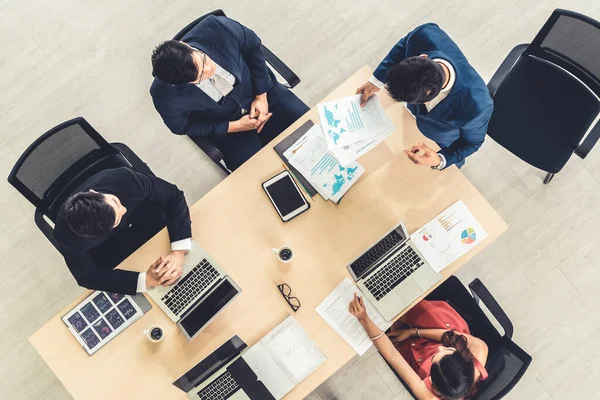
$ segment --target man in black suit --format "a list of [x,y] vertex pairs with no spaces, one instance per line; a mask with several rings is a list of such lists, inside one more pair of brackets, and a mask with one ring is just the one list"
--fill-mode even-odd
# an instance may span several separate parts
[[[58,214],[54,230],[54,235],[68,266],[79,285],[92,289],[133,295],[155,285],[171,285],[179,278],[183,270],[184,255],[191,247],[191,223],[188,209],[183,192],[174,185],[159,178],[147,176],[128,168],[123,167],[102,171],[89,178],[76,188],[62,206]],[[158,260],[145,272],[140,273],[131,271],[113,269],[122,261],[167,225],[171,243],[171,252]]]
[[233,171],[310,109],[287,88],[280,84],[267,66],[259,37],[251,30],[237,22],[225,17],[209,16],[192,28],[180,41],[171,40],[162,43],[153,51],[152,62],[154,79],[150,91],[155,107],[170,130],[175,134],[202,137],[213,143],[222,152],[227,168]]

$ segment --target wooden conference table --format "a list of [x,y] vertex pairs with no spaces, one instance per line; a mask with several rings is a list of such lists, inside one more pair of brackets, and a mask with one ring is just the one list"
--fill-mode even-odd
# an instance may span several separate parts
[[[172,322],[156,305],[142,318],[90,358],[60,320],[62,316],[89,293],[77,300],[31,336],[30,341],[73,397],[77,399],[185,399],[185,395],[171,383],[234,335],[238,335],[249,345],[253,345],[292,312],[275,285],[286,281],[303,305],[294,315],[329,360],[288,394],[285,399],[302,399],[357,354],[316,312],[315,307],[348,275],[345,265],[402,220],[410,233],[414,231],[459,199],[463,201],[489,234],[489,238],[442,271],[445,279],[495,240],[508,226],[455,166],[441,172],[413,164],[402,151],[420,141],[429,143],[418,130],[412,116],[399,104],[382,95],[382,101],[397,129],[392,136],[360,159],[367,171],[344,198],[338,208],[316,196],[310,210],[288,223],[282,223],[265,194],[260,184],[282,170],[282,164],[271,146],[266,147],[191,207],[193,237],[242,288],[242,293],[192,342],[187,341]],[[123,262],[120,268],[144,271],[155,260],[170,249],[166,228]],[[350,95],[371,76],[371,71],[366,65],[330,94],[327,100]],[[165,339],[159,344],[150,343],[141,332],[155,323],[165,329]],[[279,263],[271,248],[289,245],[296,251],[293,261],[288,264]],[[274,141],[279,141],[309,119],[319,123],[318,113],[314,107]]]

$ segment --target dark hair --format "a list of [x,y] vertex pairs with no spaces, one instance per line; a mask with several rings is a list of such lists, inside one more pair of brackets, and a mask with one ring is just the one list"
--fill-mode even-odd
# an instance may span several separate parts
[[185,44],[176,40],[169,40],[159,44],[154,50],[151,57],[153,70],[152,75],[167,83],[176,85],[188,83],[196,80],[198,73],[198,69],[193,60],[193,50]]
[[110,231],[114,226],[116,218],[114,209],[106,202],[104,194],[93,192],[81,192],[73,195],[68,198],[63,205],[64,214],[67,224],[71,230],[80,236],[87,237],[92,237],[99,236]]
[[390,68],[386,76],[386,87],[387,91],[392,98],[397,101],[404,101],[409,103],[420,104],[430,101],[438,95],[442,88],[445,78],[442,68],[439,64],[426,57],[415,56],[407,58]]
[[430,373],[432,385],[438,395],[445,399],[460,399],[467,398],[473,395],[475,391],[474,378],[474,356],[467,347],[467,339],[464,335],[457,334],[452,331],[446,331],[442,337],[442,345],[446,347],[454,347],[456,351],[443,357],[439,362],[431,365]]

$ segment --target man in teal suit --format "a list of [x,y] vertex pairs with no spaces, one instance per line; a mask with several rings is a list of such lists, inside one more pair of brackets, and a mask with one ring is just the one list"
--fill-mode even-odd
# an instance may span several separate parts
[[416,119],[421,132],[440,146],[441,150],[436,152],[420,142],[404,153],[416,164],[425,165],[440,170],[454,164],[459,167],[464,164],[465,158],[477,151],[484,141],[488,125],[493,109],[493,103],[485,83],[450,37],[436,24],[430,23],[419,26],[398,42],[379,65],[370,80],[357,90],[357,94],[362,94],[362,101],[363,106],[370,97],[384,87],[394,100],[407,103],[407,107]]

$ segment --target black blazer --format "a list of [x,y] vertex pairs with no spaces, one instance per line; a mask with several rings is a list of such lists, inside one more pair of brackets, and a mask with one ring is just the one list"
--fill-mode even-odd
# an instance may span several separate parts
[[[144,175],[127,168],[122,167],[102,171],[89,178],[74,190],[72,194],[92,189],[98,192],[115,195],[127,209],[119,225],[108,233],[98,237],[80,237],[67,226],[62,207],[57,216],[54,232],[54,236],[60,245],[60,249],[71,272],[80,285],[90,289],[129,294],[136,294],[138,272],[123,270],[112,270],[118,265],[103,261],[106,257],[92,257],[94,253],[106,256],[114,256],[108,253],[119,251],[107,247],[106,243],[118,243],[120,248],[125,248],[124,243],[137,243],[136,247],[128,251],[132,252],[166,225],[172,242],[191,237],[191,223],[188,209],[183,192],[174,185],[159,178]],[[130,254],[123,254],[118,258],[118,254],[111,258],[119,262]],[[150,232],[139,230],[151,226],[157,228]]]
[[200,22],[183,37],[182,41],[206,54],[219,65],[235,77],[234,89],[221,102],[216,102],[195,85],[190,83],[179,85],[172,85],[155,78],[151,86],[150,91],[155,107],[166,125],[174,134],[218,138],[226,137],[230,121],[238,120],[242,115],[241,109],[249,110],[252,102],[257,95],[265,93],[276,84],[276,78],[266,64],[265,56],[262,50],[260,38],[251,30],[237,22],[226,17],[209,16]]

